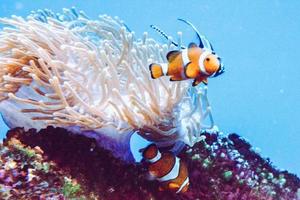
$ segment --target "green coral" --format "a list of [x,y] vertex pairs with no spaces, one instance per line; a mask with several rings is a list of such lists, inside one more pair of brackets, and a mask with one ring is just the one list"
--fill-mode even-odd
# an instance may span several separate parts
[[226,171],[223,173],[223,177],[224,177],[226,181],[228,181],[232,178],[233,174],[233,172],[231,171]]
[[22,146],[16,145],[15,148],[21,152],[21,153],[30,158],[32,158],[36,156],[36,154],[34,150],[27,148],[23,148]]
[[202,167],[205,168],[209,168],[212,163],[211,159],[210,158],[206,158],[206,160],[205,158],[202,164]]
[[[74,182],[69,178],[65,177],[64,180],[64,184],[62,190],[63,195],[67,198],[70,198],[75,199],[75,196],[76,198],[81,191],[81,187],[80,184]],[[78,199],[77,197],[76,199]]]
[[50,169],[50,164],[47,162],[33,162],[34,167],[38,170],[40,170],[44,172],[44,173],[48,173]]

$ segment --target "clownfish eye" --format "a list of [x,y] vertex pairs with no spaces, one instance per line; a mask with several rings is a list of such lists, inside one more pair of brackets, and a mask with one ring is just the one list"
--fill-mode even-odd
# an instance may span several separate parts
[[206,58],[206,61],[210,61],[210,58]]

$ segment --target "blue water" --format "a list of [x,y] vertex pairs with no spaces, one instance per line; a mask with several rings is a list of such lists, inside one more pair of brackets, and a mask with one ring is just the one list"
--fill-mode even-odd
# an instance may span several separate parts
[[[103,13],[122,18],[130,28],[139,36],[145,31],[149,32],[151,36],[163,41],[156,33],[149,28],[149,24],[155,24],[171,35],[176,36],[177,31],[183,31],[185,44],[195,39],[188,27],[175,20],[179,17],[192,21],[199,29],[213,44],[217,53],[223,57],[227,72],[219,78],[209,80],[209,96],[213,109],[214,118],[220,129],[226,133],[236,132],[247,138],[255,147],[259,147],[263,156],[270,157],[274,164],[281,169],[286,169],[300,175],[300,133],[299,129],[300,119],[300,66],[299,61],[300,53],[299,49],[300,43],[300,17],[299,13],[300,1],[293,0],[287,1],[274,0],[264,1],[244,1],[224,0],[206,1],[201,0],[179,1],[140,0],[127,1],[123,0],[113,1],[62,1],[58,0],[46,1],[40,1],[22,0],[18,1],[6,0],[0,0],[0,17],[7,17],[13,14],[25,16],[32,10],[48,8],[60,13],[61,8],[74,6],[85,11],[90,16],[94,18]],[[1,137],[5,135],[5,130],[1,124]]]

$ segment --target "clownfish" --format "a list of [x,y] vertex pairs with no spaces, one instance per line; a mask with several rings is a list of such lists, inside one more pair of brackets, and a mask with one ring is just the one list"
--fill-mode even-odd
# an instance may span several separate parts
[[[211,44],[205,37],[200,35],[198,31],[194,26],[194,25],[187,21],[182,19],[177,19],[184,22],[192,27],[196,33],[199,41],[199,45],[192,43],[189,44],[188,48],[180,47],[180,50],[175,50],[168,52],[166,56],[168,63],[153,63],[149,65],[149,69],[152,77],[154,80],[163,76],[170,76],[170,81],[180,81],[190,79],[194,79],[192,86],[196,86],[202,82],[207,85],[207,78],[212,77],[216,77],[223,73],[224,73],[224,68],[220,58],[215,52]],[[153,28],[165,37],[170,39],[166,34],[155,26],[150,26]],[[173,41],[171,41],[175,46],[179,45]],[[205,42],[207,46],[204,45],[204,41]]]
[[187,191],[189,186],[189,182],[188,171],[186,164],[171,152],[165,152],[161,153],[158,148],[154,143],[144,149],[143,154],[143,158],[149,163],[148,168],[149,175],[155,179],[160,182],[159,190],[162,191],[164,190],[171,191],[178,193],[183,193]]

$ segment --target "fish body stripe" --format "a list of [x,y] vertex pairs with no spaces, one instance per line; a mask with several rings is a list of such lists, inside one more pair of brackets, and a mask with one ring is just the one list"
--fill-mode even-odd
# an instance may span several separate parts
[[157,161],[161,158],[161,153],[158,151],[157,155],[153,158],[148,160],[149,162],[153,163]]
[[157,178],[158,181],[162,182],[174,179],[178,177],[180,168],[180,161],[178,157],[175,157],[175,163],[172,169],[169,173],[164,176],[160,178]]
[[206,70],[204,65],[204,61],[206,57],[212,53],[211,51],[207,50],[205,51],[201,54],[198,62],[199,66],[201,72],[207,75],[209,75]]
[[185,181],[181,184],[180,188],[176,191],[176,193],[180,193],[183,188],[189,183],[189,177],[186,177]]
[[160,65],[162,66],[161,67],[164,75],[167,75],[168,69],[168,64],[164,63]]
[[186,78],[185,71],[186,66],[187,68],[188,63],[190,63],[190,60],[188,56],[188,49],[184,49],[181,54],[182,56],[183,67],[184,69],[181,73],[181,77],[184,78]]
[[186,66],[190,61],[190,60],[188,56],[188,49],[184,49],[182,52],[182,57],[183,65]]

